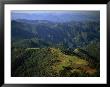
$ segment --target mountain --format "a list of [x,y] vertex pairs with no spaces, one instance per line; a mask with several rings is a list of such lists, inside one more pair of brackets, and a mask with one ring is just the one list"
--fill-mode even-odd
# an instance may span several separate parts
[[58,22],[54,22],[47,20],[33,20],[21,19],[11,20],[11,62],[11,73],[12,77],[62,77],[89,77],[93,76],[95,77],[100,76],[100,22],[96,20],[91,20],[75,21]]
[[11,33],[12,37],[12,41],[13,40],[19,41],[20,38],[20,40],[27,39],[32,39],[32,38],[36,39],[41,40],[48,43],[52,45],[62,45],[62,44],[67,46],[69,48],[79,47],[89,44],[89,43],[98,42],[100,41],[100,29],[99,22],[93,21],[86,21],[82,23],[83,22],[77,22],[73,21],[64,23],[56,23],[44,20],[21,20],[15,21],[15,20],[11,22],[12,30],[11,28],[12,35]]
[[[12,53],[13,51],[12,60],[12,76],[23,77],[27,76],[30,77],[63,77],[61,76],[70,77],[82,77],[93,76],[97,76],[98,74],[98,70],[97,72],[96,68],[90,66],[90,62],[86,60],[82,59],[82,58],[75,55],[66,55],[63,53],[62,53],[60,49],[52,48],[30,48],[24,49],[18,48],[20,49],[13,48]],[[22,54],[21,52],[22,49]]]

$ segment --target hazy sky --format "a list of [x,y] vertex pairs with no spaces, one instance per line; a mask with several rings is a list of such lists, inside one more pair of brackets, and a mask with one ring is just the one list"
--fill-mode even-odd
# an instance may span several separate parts
[[38,11],[32,10],[13,10],[12,13],[31,13],[29,14],[34,13],[83,13],[94,14],[95,13],[96,14],[100,12],[98,11],[66,11],[60,10],[62,11],[58,10],[60,11],[57,10],[57,11],[50,10],[52,11],[44,10],[40,11],[36,10]]
[[14,19],[21,19],[36,20],[50,20],[55,21],[60,20],[61,21],[76,20],[91,19],[98,19],[99,21],[100,17],[100,11],[27,11],[19,10],[15,10],[11,12],[11,17],[12,21]]

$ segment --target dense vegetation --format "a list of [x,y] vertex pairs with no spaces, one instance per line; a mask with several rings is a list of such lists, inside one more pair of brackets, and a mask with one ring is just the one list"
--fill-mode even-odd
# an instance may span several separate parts
[[49,77],[72,77],[95,76],[100,76],[100,26],[99,21],[73,21],[61,23],[52,22],[44,20],[12,20],[11,25],[12,46],[11,51],[12,49],[11,56],[12,54],[11,65],[11,71],[12,71],[11,75],[14,76],[26,76]]
[[[20,49],[16,48],[13,48],[12,51],[13,55],[12,56],[12,76],[98,76],[98,73],[95,67],[90,63],[93,63],[88,60],[88,61],[82,57],[79,56],[74,54],[70,55],[66,55],[63,53],[62,53],[60,49],[50,48],[29,48],[25,49],[19,48]],[[17,55],[18,54],[20,55]]]

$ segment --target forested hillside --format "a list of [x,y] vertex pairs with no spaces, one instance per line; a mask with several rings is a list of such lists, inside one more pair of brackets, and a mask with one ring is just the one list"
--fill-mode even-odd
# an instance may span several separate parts
[[11,61],[11,71],[12,71],[11,75],[14,76],[19,76],[17,77],[23,76],[27,77],[29,76],[36,77],[34,76],[41,77],[72,77],[95,76],[100,76],[100,22],[98,21],[90,20],[82,21],[78,21],[58,22],[54,22],[46,20],[32,20],[21,19],[17,20],[12,20],[11,23],[11,53],[12,57]]

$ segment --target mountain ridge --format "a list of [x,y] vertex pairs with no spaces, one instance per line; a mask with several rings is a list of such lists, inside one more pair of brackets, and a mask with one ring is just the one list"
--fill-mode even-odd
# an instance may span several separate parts
[[11,51],[12,59],[11,57],[12,62],[11,66],[12,74],[11,72],[12,77],[27,77],[25,76],[34,77],[61,77],[92,77],[90,76],[96,77],[100,76],[100,29],[100,25],[99,21],[89,21],[79,22],[74,21],[63,23],[54,23],[49,21],[43,20],[36,21],[30,20],[16,20],[12,21],[11,22]]

